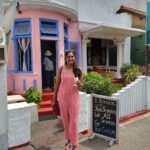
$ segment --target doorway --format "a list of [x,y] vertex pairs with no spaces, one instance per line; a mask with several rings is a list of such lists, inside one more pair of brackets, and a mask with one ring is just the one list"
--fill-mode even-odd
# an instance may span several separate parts
[[51,87],[53,90],[54,86],[54,78],[56,75],[56,41],[45,40],[41,40],[41,66],[42,82],[42,89],[46,89],[47,88],[47,84],[45,72],[44,67],[44,57],[47,50],[49,50],[52,54],[51,59],[53,62],[54,72],[54,76],[53,74],[50,78],[52,85]]

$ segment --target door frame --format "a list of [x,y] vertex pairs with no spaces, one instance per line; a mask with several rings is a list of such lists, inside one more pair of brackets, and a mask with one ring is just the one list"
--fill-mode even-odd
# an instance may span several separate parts
[[56,59],[56,69],[57,71],[58,63],[58,40],[48,39],[42,39],[44,38],[40,39],[40,62],[41,72],[40,71],[41,77],[41,90],[43,90],[43,86],[42,73],[42,47],[41,46],[42,46],[41,42],[42,40],[45,41],[50,41],[48,42],[52,41],[56,43],[55,44],[56,56],[55,55]]

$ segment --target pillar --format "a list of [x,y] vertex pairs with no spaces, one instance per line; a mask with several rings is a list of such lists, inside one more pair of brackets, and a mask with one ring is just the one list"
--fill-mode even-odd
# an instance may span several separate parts
[[130,58],[131,52],[131,37],[129,37],[125,39],[123,51],[123,63],[126,64],[130,64],[131,56]]
[[124,44],[123,40],[120,41],[119,39],[118,41],[114,41],[115,45],[117,45],[117,78],[121,78],[121,75],[120,70],[123,64],[123,48]]
[[82,41],[82,67],[83,73],[87,73],[87,45],[90,40],[83,38]]

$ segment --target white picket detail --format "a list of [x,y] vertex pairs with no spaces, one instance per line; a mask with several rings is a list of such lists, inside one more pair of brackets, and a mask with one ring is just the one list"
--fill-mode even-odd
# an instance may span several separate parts
[[116,93],[115,93],[111,96],[119,99],[119,117],[122,117],[127,116],[131,114],[145,110],[149,108],[150,108],[150,93],[149,95],[150,87],[150,81],[149,77],[143,76],[139,76],[135,81],[123,88]]
[[[135,81],[123,88],[116,93],[114,93],[111,97],[117,98],[119,101],[119,118],[134,114],[135,113],[142,111],[150,110],[150,78],[145,76],[139,76]],[[92,96],[89,94],[85,94],[87,93],[80,92],[80,99],[81,103],[80,107],[79,124],[79,132],[81,132],[87,129],[92,129]]]
[[148,76],[147,78],[147,82],[146,87],[147,93],[146,97],[147,103],[147,108],[150,109],[150,78]]

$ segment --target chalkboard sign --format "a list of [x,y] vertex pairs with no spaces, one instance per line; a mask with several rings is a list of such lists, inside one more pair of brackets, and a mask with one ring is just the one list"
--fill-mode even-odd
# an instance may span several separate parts
[[97,134],[99,134],[103,136],[111,139],[115,139],[118,140],[118,129],[119,123],[118,106],[118,100],[111,97],[96,95],[97,94],[92,94],[93,111],[93,115],[92,120],[93,120],[92,124],[93,132]]

